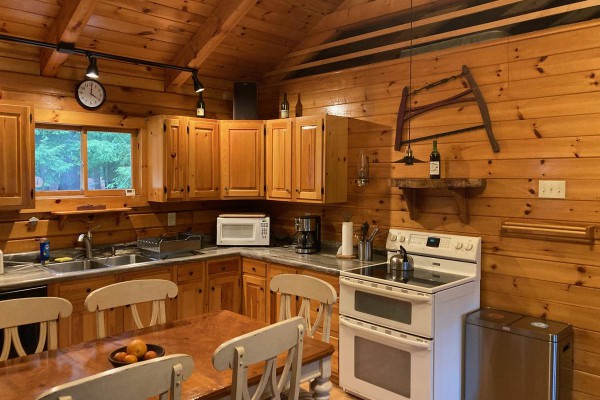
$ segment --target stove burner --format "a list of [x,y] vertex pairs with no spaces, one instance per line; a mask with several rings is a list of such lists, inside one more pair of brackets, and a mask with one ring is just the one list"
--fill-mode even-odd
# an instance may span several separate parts
[[433,288],[448,284],[466,278],[462,275],[446,273],[417,267],[413,270],[391,269],[389,263],[383,263],[365,267],[363,267],[347,271],[353,275],[357,275],[389,281],[390,283],[395,282],[426,288]]

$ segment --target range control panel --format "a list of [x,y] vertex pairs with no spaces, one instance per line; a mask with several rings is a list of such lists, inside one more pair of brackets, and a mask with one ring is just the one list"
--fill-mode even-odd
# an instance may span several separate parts
[[441,233],[414,231],[401,229],[391,228],[388,234],[386,245],[387,250],[396,252],[400,251],[401,245],[409,254],[417,254],[434,257],[455,259],[479,263],[481,250],[481,237],[476,237],[453,235]]

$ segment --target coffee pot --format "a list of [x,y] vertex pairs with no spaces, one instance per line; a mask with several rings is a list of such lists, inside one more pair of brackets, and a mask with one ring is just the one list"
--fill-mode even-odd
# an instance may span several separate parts
[[306,216],[295,217],[295,221],[296,235],[297,239],[296,252],[302,254],[309,254],[319,252],[321,249],[321,221],[320,216],[315,216],[310,215]]

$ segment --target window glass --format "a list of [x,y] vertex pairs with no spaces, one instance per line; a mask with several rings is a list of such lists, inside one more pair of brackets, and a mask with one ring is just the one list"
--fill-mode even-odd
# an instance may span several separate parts
[[81,167],[82,163],[81,148],[81,132],[76,130],[48,129],[35,129],[35,173],[36,177],[35,181],[36,191],[63,191],[82,190]]
[[131,134],[127,133],[111,132],[87,131],[87,144],[88,190],[119,189],[123,189],[132,188]]

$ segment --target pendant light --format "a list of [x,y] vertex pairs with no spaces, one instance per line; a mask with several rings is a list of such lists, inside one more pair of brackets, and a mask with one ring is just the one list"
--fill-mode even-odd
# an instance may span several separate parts
[[197,74],[197,70],[195,70],[192,72],[192,76],[194,87],[195,92],[198,93],[204,91],[204,87],[200,81]]
[[86,76],[90,78],[96,79],[99,77],[96,58],[92,55],[88,55],[87,58],[88,58],[89,64],[86,71]]

